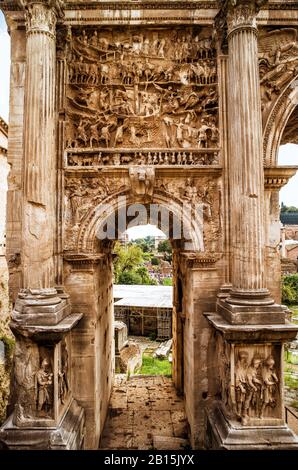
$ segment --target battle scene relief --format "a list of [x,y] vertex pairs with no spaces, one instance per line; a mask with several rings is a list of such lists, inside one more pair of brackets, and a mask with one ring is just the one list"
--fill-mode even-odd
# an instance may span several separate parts
[[125,163],[182,165],[187,164],[211,164],[217,159],[219,145],[217,67],[215,45],[211,30],[204,28],[158,28],[146,29],[98,28],[68,29],[66,40],[67,48],[67,85],[66,144],[69,166],[120,165]]

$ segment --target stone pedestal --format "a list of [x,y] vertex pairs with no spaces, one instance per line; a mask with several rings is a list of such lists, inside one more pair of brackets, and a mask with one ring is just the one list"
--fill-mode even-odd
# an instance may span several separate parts
[[69,298],[61,289],[25,289],[20,292],[13,311],[10,327],[16,338],[16,344],[14,368],[14,384],[15,408],[13,413],[4,424],[0,430],[0,438],[10,449],[82,449],[84,438],[84,411],[73,398],[71,388],[71,347],[70,334],[72,330],[82,318],[82,314],[71,314]]
[[295,338],[298,330],[297,326],[289,323],[277,325],[232,325],[216,314],[206,314],[207,319],[215,330],[217,347],[216,356],[219,365],[218,384],[218,395],[222,400],[214,402],[207,412],[207,447],[235,450],[276,448],[277,449],[289,449],[298,448],[298,438],[288,427],[285,420],[283,373],[283,344]]
[[115,349],[115,373],[120,372],[121,361],[120,354],[123,348],[128,345],[127,325],[124,323],[120,321],[115,321],[114,323],[114,327]]

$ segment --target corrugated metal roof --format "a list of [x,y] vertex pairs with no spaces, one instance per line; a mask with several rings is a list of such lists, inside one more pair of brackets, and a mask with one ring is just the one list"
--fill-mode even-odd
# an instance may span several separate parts
[[173,308],[173,288],[170,286],[162,286],[140,285],[114,285],[113,293],[115,301],[114,305],[117,306],[156,308]]

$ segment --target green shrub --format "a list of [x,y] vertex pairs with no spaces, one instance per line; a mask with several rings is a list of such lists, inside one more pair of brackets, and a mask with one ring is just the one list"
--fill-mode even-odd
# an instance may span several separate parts
[[156,257],[152,257],[151,262],[152,265],[154,266],[158,266],[160,264],[160,260]]
[[298,274],[293,274],[291,275],[287,275],[283,276],[282,281],[282,302],[289,305],[296,304],[298,303]]
[[118,282],[119,284],[128,285],[138,285],[142,284],[142,277],[137,273],[133,271],[124,271],[120,273],[118,277]]

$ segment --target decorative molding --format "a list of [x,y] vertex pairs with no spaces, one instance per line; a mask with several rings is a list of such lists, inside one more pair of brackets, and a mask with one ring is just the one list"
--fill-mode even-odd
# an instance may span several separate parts
[[279,190],[288,183],[291,177],[295,175],[298,170],[298,166],[287,166],[283,167],[276,166],[278,167],[265,167],[264,172],[265,170],[265,189],[275,190]]
[[194,253],[182,252],[181,254],[182,258],[184,258],[186,262],[188,267],[192,269],[214,269],[216,264],[219,260],[221,256],[220,254],[216,253]]
[[79,268],[89,268],[94,266],[106,258],[106,254],[89,254],[85,253],[69,252],[65,251],[67,252],[64,252],[63,259],[73,265],[74,267]]

